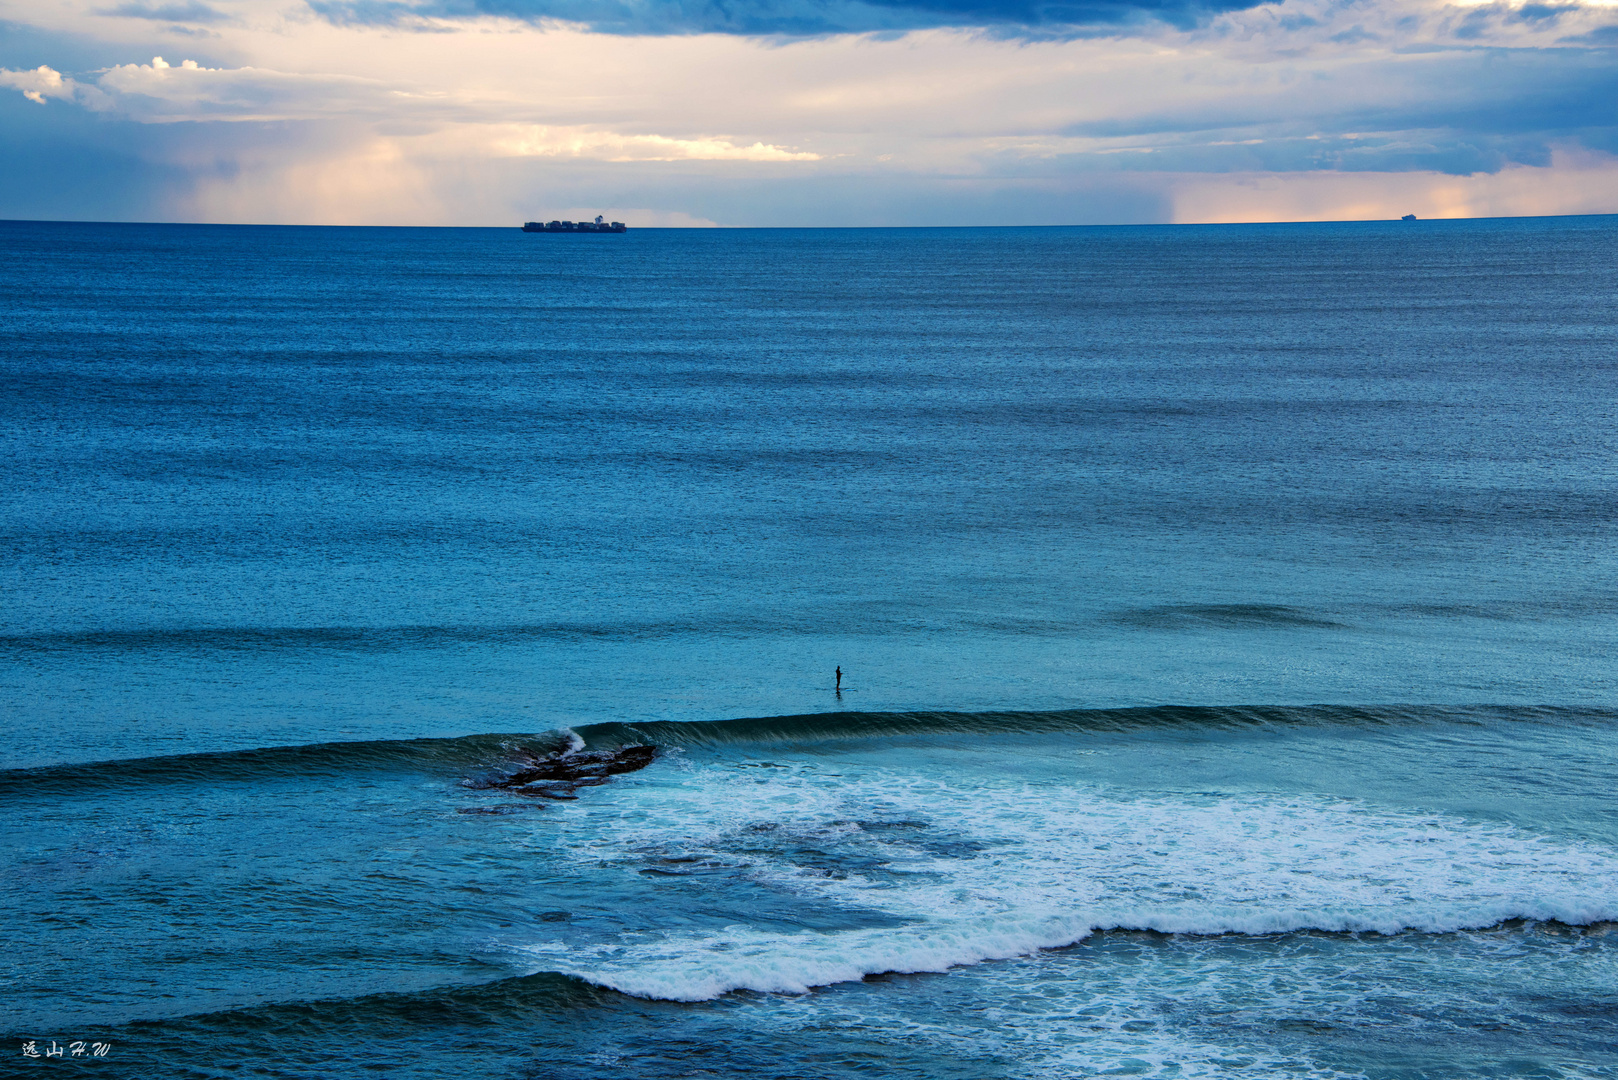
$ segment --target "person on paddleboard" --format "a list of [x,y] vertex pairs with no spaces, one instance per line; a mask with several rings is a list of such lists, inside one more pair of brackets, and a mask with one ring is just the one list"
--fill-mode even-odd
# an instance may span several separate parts
[[840,689],[842,674],[840,666],[837,666],[835,671],[836,681],[835,690],[840,693]]

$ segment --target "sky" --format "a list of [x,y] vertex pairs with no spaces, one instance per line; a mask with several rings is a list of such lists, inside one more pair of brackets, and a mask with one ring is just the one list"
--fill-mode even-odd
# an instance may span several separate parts
[[1255,4],[1240,0],[0,0],[0,218],[394,225],[496,225],[601,214],[634,226],[888,226],[1176,223],[1618,213],[1618,0],[1292,0]]

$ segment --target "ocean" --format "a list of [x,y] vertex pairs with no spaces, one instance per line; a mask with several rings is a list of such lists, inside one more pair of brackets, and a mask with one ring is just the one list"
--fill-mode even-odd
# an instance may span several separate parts
[[0,222],[0,1017],[0,1075],[116,1077],[743,1078],[1618,1078],[1618,217],[1251,226],[856,230],[636,230],[620,235],[526,235],[515,229],[314,228]]

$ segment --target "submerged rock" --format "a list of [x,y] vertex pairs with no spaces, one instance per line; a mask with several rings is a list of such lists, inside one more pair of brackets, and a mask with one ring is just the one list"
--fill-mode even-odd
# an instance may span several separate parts
[[517,751],[517,770],[472,786],[503,789],[519,795],[564,800],[577,799],[576,788],[606,784],[612,775],[637,771],[651,764],[657,753],[655,747],[644,744],[633,744],[613,750],[560,752],[541,756],[526,750]]
[[588,779],[603,779],[611,775],[637,771],[651,764],[656,752],[653,746],[642,744],[633,744],[612,750],[553,753],[540,759],[525,751],[526,766],[511,776],[504,786],[512,786],[538,780],[558,780],[581,781]]

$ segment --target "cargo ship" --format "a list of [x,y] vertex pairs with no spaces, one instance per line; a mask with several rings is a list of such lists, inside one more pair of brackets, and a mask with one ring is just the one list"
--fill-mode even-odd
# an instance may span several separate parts
[[575,222],[571,221],[527,222],[521,227],[523,232],[579,232],[602,233],[623,233],[628,230],[623,222],[606,222],[599,214],[593,222]]

